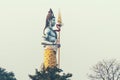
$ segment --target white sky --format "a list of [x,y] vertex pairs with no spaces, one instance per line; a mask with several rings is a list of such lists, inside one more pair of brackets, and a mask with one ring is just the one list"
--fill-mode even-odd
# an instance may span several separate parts
[[8,72],[9,71],[13,71],[15,74],[17,79],[20,80],[29,80],[28,74],[34,74],[35,70],[35,68],[39,69],[41,64],[43,61],[43,55],[44,49],[41,44],[42,36],[42,32],[45,25],[45,19],[49,8],[52,8],[55,15],[57,18],[58,11],[60,7],[61,11],[61,12],[64,25],[62,28],[61,35],[61,68],[64,70],[65,74],[69,72],[73,74],[72,80],[88,80],[87,78],[87,74],[90,70],[91,66],[96,64],[99,61],[103,59],[107,59],[116,58],[118,61],[120,58],[120,1],[118,0],[18,0],[1,0],[0,3],[0,67],[6,68]]

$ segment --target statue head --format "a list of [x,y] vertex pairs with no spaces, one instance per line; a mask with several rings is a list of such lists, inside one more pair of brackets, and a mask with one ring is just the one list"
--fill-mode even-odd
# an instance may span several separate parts
[[[51,8],[48,12],[46,19],[46,22],[44,30],[45,31],[45,30],[47,27],[51,28],[55,26],[55,17],[53,12]],[[44,33],[44,32],[43,32],[43,33]]]
[[52,10],[51,8],[48,12],[48,14],[46,18],[46,27],[50,26],[54,26],[55,24],[55,18]]

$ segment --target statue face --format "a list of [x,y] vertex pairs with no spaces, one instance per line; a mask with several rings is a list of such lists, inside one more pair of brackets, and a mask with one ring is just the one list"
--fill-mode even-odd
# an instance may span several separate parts
[[51,25],[52,27],[55,26],[55,18],[52,18],[51,21]]

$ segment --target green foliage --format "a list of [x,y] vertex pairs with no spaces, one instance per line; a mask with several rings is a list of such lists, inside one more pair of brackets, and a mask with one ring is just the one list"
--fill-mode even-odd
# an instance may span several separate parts
[[0,69],[0,80],[17,80],[15,77],[13,72],[7,72],[5,69],[1,68]]
[[29,75],[29,77],[33,80],[71,80],[68,78],[73,76],[72,75],[71,73],[65,74],[66,73],[61,74],[59,73],[64,72],[62,70],[56,67],[52,68],[49,68],[45,69],[47,70],[43,69],[40,71],[39,72],[36,68],[36,74],[34,75]]

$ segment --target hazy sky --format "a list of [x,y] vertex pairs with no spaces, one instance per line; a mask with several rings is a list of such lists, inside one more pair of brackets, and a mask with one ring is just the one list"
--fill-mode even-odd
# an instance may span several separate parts
[[44,49],[42,45],[41,44],[42,36],[42,32],[45,25],[45,19],[49,8],[52,8],[55,15],[57,17],[58,12],[59,8],[60,8],[64,25],[62,28],[61,35],[61,67],[64,71],[66,73],[71,72],[73,75],[72,80],[88,80],[87,77],[87,73],[91,70],[89,69],[99,61],[103,59],[110,59],[115,58],[120,61],[120,0],[18,0],[1,0],[0,3],[0,67],[6,68],[8,72],[9,71],[13,71],[15,74],[17,79],[20,80],[29,80],[28,74],[35,74],[35,68],[39,69],[41,64],[43,61],[43,55]]

